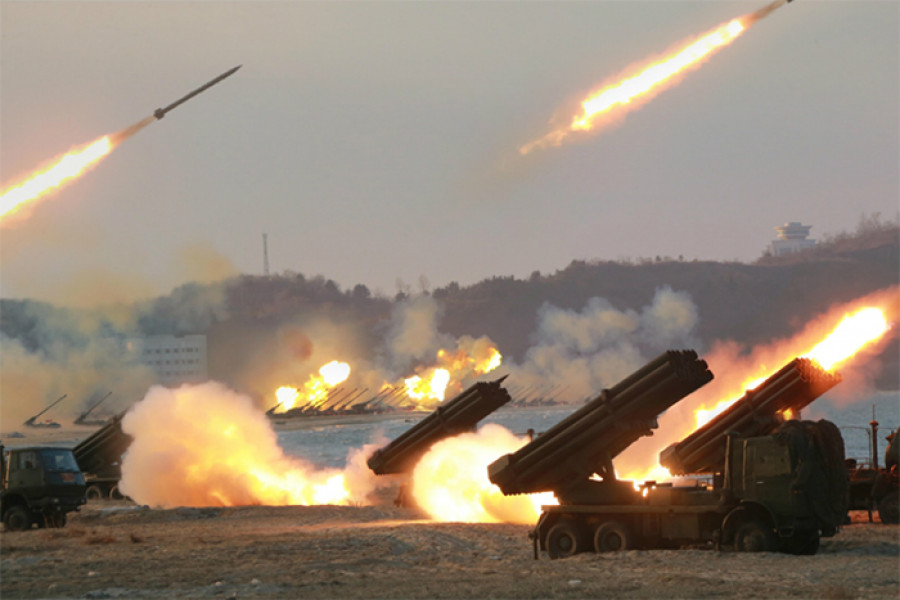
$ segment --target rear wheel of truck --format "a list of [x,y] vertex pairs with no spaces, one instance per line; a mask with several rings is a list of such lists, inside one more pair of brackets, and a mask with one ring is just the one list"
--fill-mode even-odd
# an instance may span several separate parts
[[622,551],[634,548],[634,541],[629,528],[624,524],[618,521],[610,521],[602,524],[597,528],[594,537],[594,548],[597,553]]
[[117,485],[113,485],[109,492],[109,498],[112,500],[119,500],[125,497],[120,493]]
[[100,500],[103,496],[103,491],[99,485],[90,485],[85,491],[85,498],[88,500]]
[[882,523],[889,524],[897,524],[900,520],[900,493],[894,491],[885,495],[878,503],[878,512]]
[[577,523],[571,520],[562,520],[552,527],[548,532],[545,545],[550,559],[565,558],[586,550],[585,536],[581,526]]
[[746,552],[770,552],[776,550],[777,543],[777,539],[773,530],[760,520],[753,519],[746,522],[738,528],[735,535],[734,546],[737,551]]
[[4,521],[7,531],[24,531],[30,529],[33,521],[32,516],[25,506],[14,506],[9,509],[4,517]]
[[54,513],[45,515],[45,523],[48,528],[63,528],[66,524],[67,521],[65,513]]

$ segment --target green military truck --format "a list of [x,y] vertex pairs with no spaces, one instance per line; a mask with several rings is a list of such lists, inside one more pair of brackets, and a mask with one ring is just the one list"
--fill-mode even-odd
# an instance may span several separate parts
[[619,490],[621,503],[545,506],[534,532],[535,543],[554,559],[583,551],[605,552],[642,548],[672,548],[708,544],[740,551],[777,551],[795,554],[816,554],[821,538],[833,536],[838,530],[846,510],[847,481],[842,471],[842,448],[837,428],[827,421],[813,422],[787,422],[773,435],[750,438],[729,438],[724,477],[720,485],[685,487],[650,484],[636,492],[629,483]]
[[675,474],[693,478],[699,484],[683,487],[646,481],[641,487],[617,478],[612,460],[642,436],[651,435],[662,412],[713,378],[705,363],[692,351],[668,351],[600,395],[523,447],[488,466],[488,477],[506,495],[553,492],[560,505],[545,506],[532,534],[535,559],[543,549],[552,558],[568,557],[577,553],[710,545],[742,551],[781,551],[796,554],[812,554],[818,551],[820,539],[837,533],[847,511],[848,488],[843,441],[837,427],[828,421],[810,422],[784,419],[788,410],[794,414],[840,381],[840,375],[828,373],[808,359],[795,359],[692,434],[659,453],[660,464]]
[[64,527],[67,513],[77,511],[85,502],[85,480],[70,449],[50,446],[32,446],[6,449],[0,444],[0,479],[2,483],[0,490],[0,517],[7,531],[22,531],[37,527]]

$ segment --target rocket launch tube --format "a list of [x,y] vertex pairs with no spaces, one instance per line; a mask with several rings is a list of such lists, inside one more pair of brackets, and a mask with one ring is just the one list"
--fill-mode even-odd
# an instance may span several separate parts
[[435,443],[442,439],[473,430],[480,420],[512,399],[509,394],[501,385],[506,376],[492,382],[478,382],[449,401],[441,405],[424,419],[383,448],[378,450],[368,459],[367,464],[373,472],[379,475],[409,473],[424,453]]
[[106,424],[77,445],[72,450],[80,469],[85,472],[96,473],[106,469],[111,465],[119,462],[122,456],[131,444],[133,438],[122,431],[121,422],[127,411],[123,412],[111,418]]
[[739,399],[709,422],[679,442],[669,446],[660,453],[660,463],[674,474],[719,473],[723,471],[727,436],[753,437],[773,434],[783,420],[777,415],[787,409],[798,412],[841,381],[840,373],[829,373],[807,358],[795,358],[754,389],[748,391]]
[[642,436],[651,434],[659,414],[714,378],[705,361],[699,360],[693,350],[665,352],[552,427],[517,452],[503,456],[488,467],[489,478],[507,495],[560,490],[575,483],[588,480],[592,474],[607,470],[602,475],[612,477],[611,460]]

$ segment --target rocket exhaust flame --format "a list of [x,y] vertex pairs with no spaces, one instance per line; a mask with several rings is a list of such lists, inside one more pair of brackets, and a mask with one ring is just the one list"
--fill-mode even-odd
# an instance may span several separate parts
[[344,362],[334,360],[320,367],[317,375],[311,375],[305,384],[302,391],[296,388],[285,386],[279,388],[275,393],[278,403],[274,411],[277,414],[290,410],[298,405],[303,406],[317,407],[325,401],[331,389],[348,379],[351,369],[350,365]]
[[12,215],[24,216],[23,209],[37,199],[45,196],[65,183],[80,176],[106,156],[117,146],[155,120],[163,118],[168,112],[236,72],[242,65],[238,65],[164,108],[156,109],[152,115],[118,132],[104,136],[85,146],[80,147],[55,160],[52,166],[35,173],[24,182],[11,187],[0,196],[0,220]]
[[488,479],[488,465],[499,456],[516,450],[528,442],[528,438],[519,438],[498,424],[487,424],[474,433],[464,433],[438,442],[419,460],[413,472],[411,492],[417,503],[435,521],[496,523],[497,522],[532,524],[538,519],[542,505],[558,504],[552,493],[507,496]]
[[24,181],[5,190],[0,198],[0,219],[5,220],[14,216],[25,216],[25,209],[33,205],[35,201],[48,195],[62,186],[81,176],[112,152],[117,146],[154,120],[154,117],[148,117],[118,132],[104,136],[93,142],[71,150],[61,157],[55,159],[49,167],[43,168],[32,174]]
[[526,155],[535,150],[560,145],[573,134],[600,128],[651,99],[668,86],[678,82],[676,76],[700,65],[702,61],[733,41],[755,23],[785,3],[787,0],[776,0],[761,9],[720,26],[643,68],[637,75],[620,77],[618,82],[604,87],[582,101],[582,114],[575,116],[569,124],[559,127],[542,137],[519,148],[520,154]]
[[[660,416],[659,427],[654,436],[640,439],[617,458],[616,471],[621,478],[638,481],[650,479],[661,481],[671,480],[671,474],[656,462],[656,458],[663,449],[689,435],[726,410],[749,390],[755,390],[783,365],[798,357],[813,361],[825,371],[832,372],[840,368],[846,377],[866,360],[865,356],[896,337],[896,325],[900,316],[898,286],[893,286],[834,308],[809,323],[803,330],[792,337],[754,348],[749,354],[729,342],[713,349],[706,357],[711,369],[717,374],[716,380]],[[781,415],[785,419],[798,419],[803,415],[796,413]],[[855,385],[845,377],[844,388]]]
[[[875,307],[865,307],[854,312],[845,314],[841,320],[827,336],[810,349],[802,352],[801,356],[813,360],[824,370],[832,372],[840,365],[850,359],[870,344],[879,340],[890,329],[883,310]],[[703,425],[725,410],[739,398],[735,397],[721,402],[710,410],[698,410],[696,414],[698,427]],[[744,389],[755,389],[767,376],[756,378],[746,384]]]

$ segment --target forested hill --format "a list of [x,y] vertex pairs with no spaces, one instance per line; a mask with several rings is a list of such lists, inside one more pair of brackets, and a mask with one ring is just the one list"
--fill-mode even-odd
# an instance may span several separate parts
[[466,288],[448,287],[433,292],[448,308],[442,324],[452,333],[475,332],[487,334],[509,352],[517,353],[527,348],[529,335],[533,330],[537,310],[545,301],[562,308],[581,310],[589,298],[602,297],[618,308],[638,309],[650,303],[657,289],[663,286],[689,293],[700,314],[696,333],[704,340],[732,339],[752,344],[787,336],[830,307],[897,284],[900,276],[896,238],[892,243],[841,253],[751,264],[711,262],[649,261],[638,264],[575,261],[554,275],[540,276],[536,274],[527,280],[497,277]]
[[[638,311],[650,304],[661,287],[689,295],[698,316],[694,334],[706,346],[718,340],[734,340],[750,346],[788,337],[831,307],[877,292],[900,285],[900,248],[897,225],[833,239],[817,248],[788,257],[759,259],[756,263],[682,261],[663,257],[633,261],[576,261],[553,274],[533,273],[530,278],[494,277],[469,286],[450,285],[418,291],[430,294],[442,309],[438,330],[451,335],[489,336],[505,356],[520,360],[532,343],[540,309],[546,305],[581,312],[592,298],[602,298],[618,311]],[[210,376],[228,382],[230,375],[261,359],[288,325],[327,321],[355,331],[355,346],[376,348],[393,311],[411,292],[405,289],[392,298],[374,295],[362,284],[343,290],[330,279],[292,274],[273,276],[242,276],[214,285],[188,284],[165,296],[134,307],[127,331],[123,329],[120,309],[115,323],[96,311],[87,330],[83,313],[25,300],[0,300],[0,330],[4,346],[17,343],[26,353],[47,354],[61,343],[83,347],[90,336],[208,333]],[[881,356],[882,372],[876,383],[881,389],[900,389],[900,354],[895,336]]]
[[[507,356],[520,360],[532,343],[539,310],[545,304],[581,312],[591,298],[603,298],[618,310],[638,310],[651,303],[657,290],[664,287],[689,294],[698,312],[697,336],[706,344],[719,340],[735,340],[750,346],[790,336],[831,307],[900,284],[900,238],[896,226],[856,236],[843,236],[809,251],[785,257],[761,259],[755,263],[682,261],[663,258],[634,261],[576,261],[553,274],[533,273],[530,278],[494,277],[467,287],[451,283],[429,291],[443,308],[440,330],[455,335],[489,336]],[[342,293],[331,281],[246,277],[231,284],[228,295],[230,315],[244,323],[260,319],[277,322],[297,311],[323,313],[359,323],[376,323],[388,315],[392,305],[405,296],[401,291],[393,300],[373,297],[363,285]],[[900,389],[900,355],[897,344],[891,344],[881,358],[886,367],[877,384],[886,389]]]

